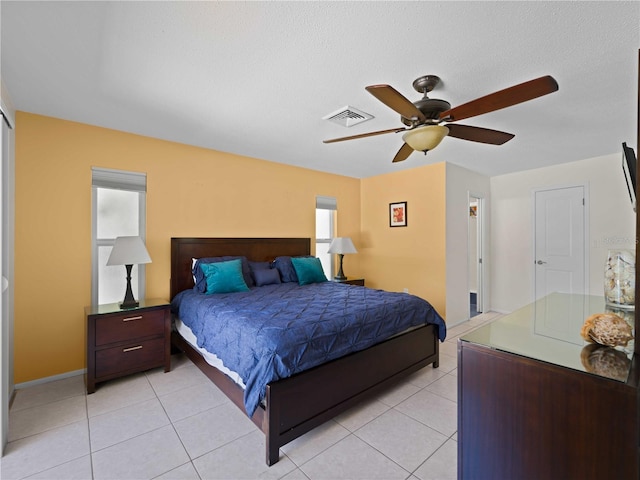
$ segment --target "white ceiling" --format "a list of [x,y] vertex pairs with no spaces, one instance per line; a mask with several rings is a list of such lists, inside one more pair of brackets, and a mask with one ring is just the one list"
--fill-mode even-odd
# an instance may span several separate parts
[[[164,139],[359,178],[445,161],[491,176],[620,152],[623,140],[636,147],[640,2],[168,2],[16,2],[1,0],[1,75],[16,109]],[[365,85],[388,83],[412,101],[422,98],[412,87],[413,79],[426,74],[438,75],[443,81],[429,97],[446,99],[453,106],[543,75],[553,75],[560,87],[558,92],[510,108],[465,120],[461,123],[515,133],[515,138],[501,147],[447,138],[426,156],[417,151],[401,164],[390,163],[403,141],[398,133],[324,145],[321,140],[402,126],[399,116],[364,90]],[[347,104],[376,116],[373,120],[346,129],[321,118]]]

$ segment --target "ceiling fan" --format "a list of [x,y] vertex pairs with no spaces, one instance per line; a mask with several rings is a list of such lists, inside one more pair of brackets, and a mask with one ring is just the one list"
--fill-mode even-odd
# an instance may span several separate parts
[[500,145],[512,139],[515,135],[505,132],[472,126],[449,123],[487,113],[518,104],[557,91],[559,86],[553,77],[545,76],[510,87],[476,99],[453,108],[448,101],[428,98],[428,93],[432,91],[440,81],[439,76],[428,75],[417,78],[413,83],[414,89],[423,94],[423,98],[415,102],[410,101],[391,86],[385,84],[369,86],[365,89],[383,103],[401,115],[401,122],[407,126],[326,140],[322,143],[331,143],[390,133],[406,132],[403,136],[403,145],[394,157],[393,162],[404,161],[414,150],[426,152],[436,147],[446,135],[465,140],[489,144]]

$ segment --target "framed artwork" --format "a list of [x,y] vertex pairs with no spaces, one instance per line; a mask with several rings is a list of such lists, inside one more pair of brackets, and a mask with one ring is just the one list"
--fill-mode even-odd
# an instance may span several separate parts
[[390,227],[407,227],[407,202],[398,202],[394,203],[389,203],[389,217]]

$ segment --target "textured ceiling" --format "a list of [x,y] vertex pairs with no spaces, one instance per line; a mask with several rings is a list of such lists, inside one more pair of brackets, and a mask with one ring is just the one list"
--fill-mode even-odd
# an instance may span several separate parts
[[[490,176],[620,152],[623,140],[636,147],[640,2],[47,2],[0,2],[1,75],[16,109],[278,162],[361,178],[444,160]],[[426,156],[416,151],[400,165],[390,163],[403,141],[398,133],[324,145],[321,140],[402,126],[399,116],[364,90],[365,85],[388,83],[414,102],[422,96],[412,89],[413,79],[426,74],[437,74],[443,81],[429,97],[447,99],[453,106],[549,73],[558,81],[560,91],[510,108],[468,119],[462,123],[514,133],[516,138],[500,147],[448,138]],[[347,105],[365,111],[376,118],[346,129],[321,118]]]

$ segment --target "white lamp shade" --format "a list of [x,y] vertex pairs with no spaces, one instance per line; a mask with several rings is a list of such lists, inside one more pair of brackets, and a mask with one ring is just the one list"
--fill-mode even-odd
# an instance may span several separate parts
[[332,241],[328,250],[328,253],[345,254],[358,253],[350,237],[335,237]]
[[405,143],[415,150],[418,151],[428,151],[435,148],[449,132],[448,128],[444,126],[434,125],[426,125],[407,131],[402,137]]
[[151,259],[140,236],[124,236],[122,237],[117,237],[110,255],[107,262],[106,266],[119,265],[127,265],[151,263]]

